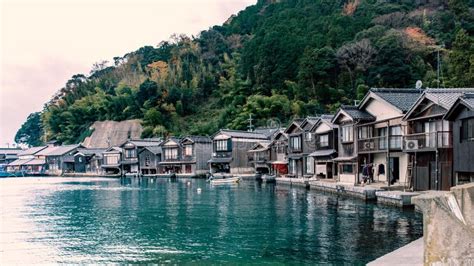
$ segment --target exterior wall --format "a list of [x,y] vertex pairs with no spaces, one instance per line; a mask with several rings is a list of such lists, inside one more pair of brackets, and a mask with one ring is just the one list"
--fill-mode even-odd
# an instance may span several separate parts
[[196,160],[195,173],[198,174],[204,174],[208,172],[209,170],[208,162],[212,157],[212,143],[195,143],[194,146],[194,154]]
[[384,120],[396,117],[401,115],[400,111],[397,110],[388,104],[385,103],[377,100],[372,100],[366,105],[365,110],[366,111],[375,117],[376,117],[376,121]]
[[469,111],[465,108],[458,116],[454,122],[453,127],[453,146],[454,152],[453,157],[454,163],[453,167],[455,172],[474,172],[474,141],[461,142],[461,126],[462,122],[461,119],[474,118],[474,111]]
[[253,140],[247,139],[249,140],[232,139],[232,156],[233,160],[230,164],[230,174],[250,174],[254,173],[254,168],[249,164],[248,160],[247,151],[251,149],[257,143],[262,140]]
[[[385,153],[377,153],[370,156],[373,156],[374,172],[374,180],[381,182],[388,182],[388,172],[387,174],[388,169],[387,154]],[[390,153],[391,158],[399,158],[399,178],[398,182],[402,185],[405,185],[407,182],[407,171],[408,159],[409,155],[401,152],[392,153],[394,152]],[[378,174],[378,169],[380,164],[383,164],[385,169],[385,174]]]

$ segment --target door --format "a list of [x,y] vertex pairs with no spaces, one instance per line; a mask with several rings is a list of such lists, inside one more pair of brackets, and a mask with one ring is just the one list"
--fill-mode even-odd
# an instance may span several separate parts
[[327,168],[327,177],[328,179],[332,179],[333,177],[333,163],[331,162],[329,162],[326,164]]
[[400,174],[400,167],[399,158],[397,157],[390,157],[390,180],[391,184],[393,184],[399,180]]

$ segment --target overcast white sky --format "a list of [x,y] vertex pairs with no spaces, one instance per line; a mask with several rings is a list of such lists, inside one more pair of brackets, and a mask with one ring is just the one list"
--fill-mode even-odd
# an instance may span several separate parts
[[88,74],[93,63],[103,60],[112,61],[113,56],[120,56],[146,45],[156,46],[160,41],[168,39],[174,33],[184,33],[188,35],[195,35],[211,26],[222,23],[230,16],[250,5],[255,4],[257,0],[0,0],[0,147],[13,143],[14,135],[29,114],[36,111],[41,111],[44,103],[48,101],[55,91],[61,88],[72,75],[78,73]]

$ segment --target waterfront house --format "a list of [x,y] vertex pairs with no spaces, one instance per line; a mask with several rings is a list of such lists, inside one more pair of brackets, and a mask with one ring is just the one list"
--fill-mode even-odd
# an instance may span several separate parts
[[331,121],[331,122],[339,127],[338,133],[338,157],[332,160],[338,165],[337,176],[337,181],[345,183],[357,184],[359,182],[358,178],[359,174],[358,152],[356,143],[358,143],[357,125],[375,121],[375,118],[364,110],[360,110],[357,106],[352,106],[342,105],[339,109]]
[[303,150],[302,146],[304,130],[301,127],[302,122],[303,124],[304,119],[297,118],[299,119],[294,119],[284,132],[287,136],[288,140],[288,145],[287,149],[288,157],[288,172],[287,177],[303,177],[303,161],[302,156]]
[[102,153],[102,158],[103,158],[101,167],[103,170],[103,174],[110,176],[118,176],[122,174],[121,166],[120,162],[122,161],[122,149],[119,147],[111,147],[107,149]]
[[333,179],[334,176],[337,175],[337,164],[333,162],[333,159],[337,157],[338,139],[338,127],[330,121],[335,117],[332,115],[321,115],[317,123],[314,124],[311,130],[314,134],[315,149],[309,156],[313,157],[315,163],[314,172],[316,177],[320,178]]
[[46,162],[44,158],[40,158],[35,155],[41,151],[47,148],[49,146],[41,146],[37,147],[32,147],[28,149],[22,151],[17,154],[18,159],[12,162],[7,165],[7,171],[12,172],[17,172],[21,171],[30,174],[43,174],[46,169]]
[[435,89],[427,88],[403,118],[407,123],[407,133],[404,137],[402,150],[410,155],[410,159],[409,163],[413,170],[413,180],[412,185],[414,190],[448,190],[454,184],[452,172],[453,159],[452,138],[452,122],[442,118],[456,101],[461,96],[465,93],[473,93],[474,89],[470,88]]
[[474,93],[471,93],[460,96],[448,111],[444,117],[444,120],[451,121],[453,124],[452,130],[453,142],[453,157],[454,185],[460,185],[465,183],[474,182]]
[[261,141],[254,145],[248,152],[248,158],[249,164],[253,166],[254,168],[255,173],[266,174],[270,173],[271,171],[271,166],[270,161],[271,159],[270,154],[271,156],[270,147],[270,141],[264,140],[266,141]]
[[248,160],[248,156],[247,151],[254,147],[258,143],[262,141],[266,141],[270,139],[266,134],[261,133],[244,131],[222,129],[212,136],[213,148],[212,158],[208,161],[211,173],[247,174],[254,174],[254,169]]
[[145,176],[154,176],[160,173],[160,168],[159,164],[161,161],[162,154],[162,150],[161,146],[147,146],[140,150],[138,155],[139,161],[139,167],[141,171],[141,174]]
[[74,172],[74,160],[73,156],[79,148],[83,148],[83,146],[79,144],[70,145],[54,146],[51,145],[35,154],[38,160],[45,160],[46,164],[46,174],[51,175],[60,175],[66,172]]
[[160,162],[161,172],[167,174],[172,173],[181,175],[192,176],[204,175],[209,171],[208,162],[211,158],[212,154],[212,140],[206,136],[187,136],[183,138],[178,138],[172,137],[161,144],[163,150],[162,155],[162,161]]
[[5,165],[10,163],[18,159],[18,152],[19,154],[22,150],[19,148],[0,148],[0,165]]
[[79,148],[76,153],[69,158],[74,161],[73,172],[78,173],[86,173],[90,174],[101,175],[103,172],[102,164],[103,160],[103,153],[107,150],[104,149],[80,148]]
[[122,170],[122,174],[140,174],[139,163],[139,159],[138,157],[139,151],[145,147],[158,146],[161,144],[162,140],[160,139],[129,139],[120,146],[122,149],[122,159],[120,162]]
[[270,172],[278,177],[283,176],[288,174],[288,151],[287,153],[288,147],[288,136],[284,131],[286,130],[281,130],[274,136],[273,141],[269,144],[271,170]]
[[[365,96],[359,105],[359,109],[371,115],[375,119],[372,121],[363,121],[357,125],[357,148],[359,169],[359,173],[367,175],[372,175],[375,182],[387,182],[388,185],[395,185],[395,183],[402,186],[408,185],[408,177],[410,169],[408,169],[409,157],[407,153],[402,152],[402,137],[406,129],[406,122],[401,120],[403,117],[421,95],[422,91],[418,89],[398,89],[392,88],[388,89],[372,88]],[[364,166],[366,170],[364,174]]]

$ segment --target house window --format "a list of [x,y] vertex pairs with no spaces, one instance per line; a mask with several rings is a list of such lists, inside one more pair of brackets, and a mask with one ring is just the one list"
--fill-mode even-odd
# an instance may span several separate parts
[[341,173],[344,174],[352,174],[354,173],[354,169],[353,164],[342,164],[341,167]]
[[185,145],[184,148],[184,155],[187,156],[192,156],[193,154],[193,149],[192,145]]
[[306,157],[306,173],[309,174],[314,174],[314,158],[312,157]]
[[382,149],[387,149],[387,137],[386,139],[387,133],[387,128],[380,128],[378,129],[379,143],[379,149],[384,150]]
[[136,157],[136,153],[135,149],[126,149],[125,152],[125,157],[128,158],[134,158]]
[[301,140],[299,136],[294,136],[296,137],[291,137],[290,141],[291,147],[294,150],[300,150],[301,148]]
[[323,147],[328,147],[329,145],[329,135],[327,134],[325,135],[321,135],[320,138],[320,146]]
[[165,159],[168,160],[174,160],[178,159],[178,149],[176,148],[173,148],[169,149],[165,149]]
[[307,140],[305,141],[312,141],[313,138],[313,134],[309,132],[304,135],[306,135],[305,139]]
[[216,143],[216,151],[228,151],[228,140],[217,140]]
[[291,174],[295,175],[297,174],[296,165],[297,165],[296,160],[290,160],[290,169],[289,169]]
[[372,127],[366,126],[362,127],[361,126],[358,130],[358,138],[361,139],[365,139],[372,138]]
[[402,137],[402,133],[401,126],[391,126],[390,129],[390,148],[395,148],[400,149],[401,147]]
[[105,160],[105,164],[108,165],[115,165],[119,163],[119,157],[116,155],[104,155]]
[[342,133],[342,142],[352,142],[353,140],[353,133],[352,126],[343,126],[341,131]]
[[461,125],[461,142],[474,141],[474,118],[469,118],[471,119],[466,119],[462,120]]

